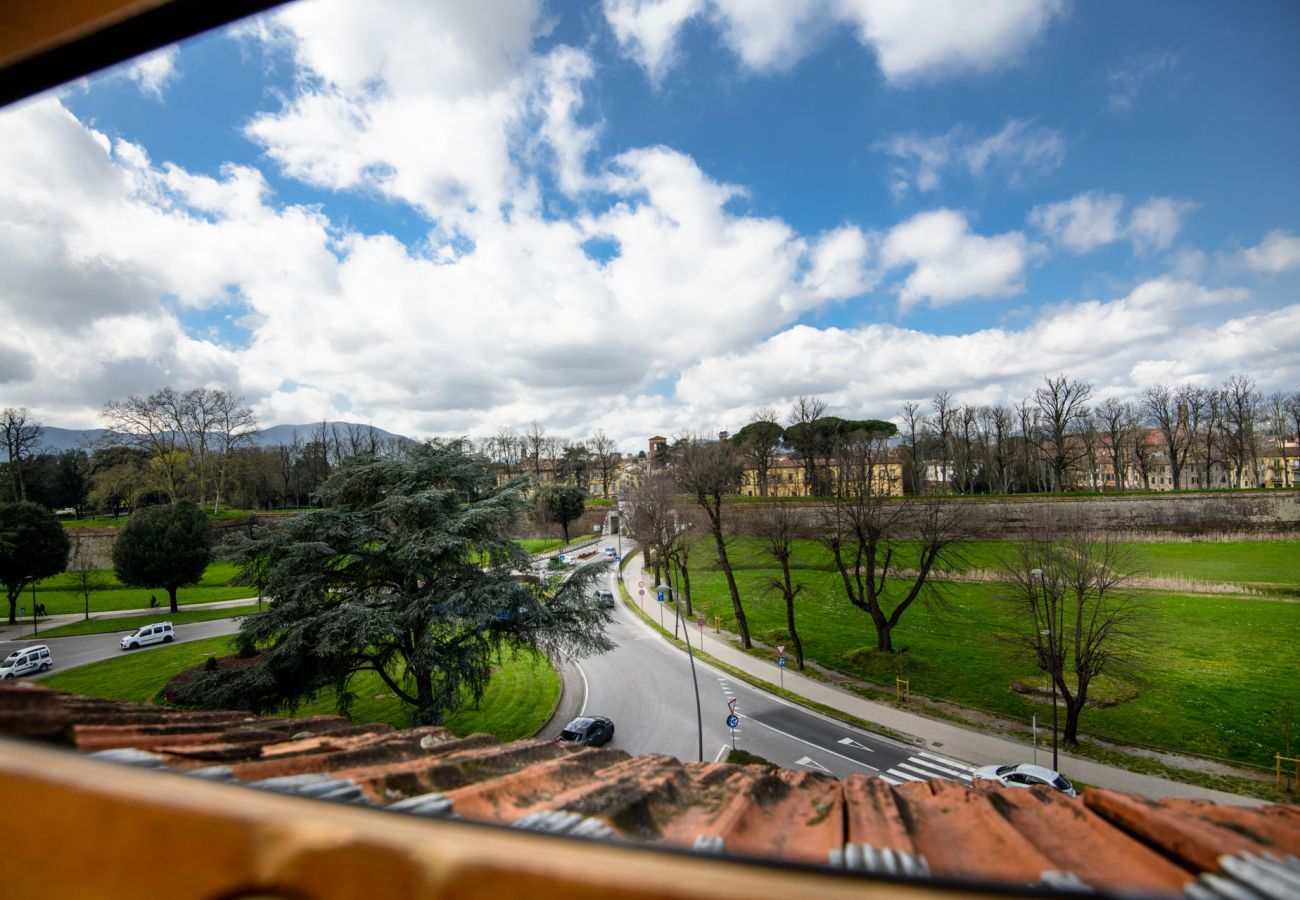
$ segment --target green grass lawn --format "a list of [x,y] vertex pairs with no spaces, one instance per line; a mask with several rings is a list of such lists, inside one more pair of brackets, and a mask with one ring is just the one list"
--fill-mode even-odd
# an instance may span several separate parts
[[[1283,746],[1278,707],[1287,698],[1299,705],[1295,641],[1300,632],[1300,604],[1239,595],[1186,595],[1147,591],[1151,614],[1146,667],[1139,681],[1094,686],[1093,697],[1129,698],[1113,706],[1085,710],[1081,730],[1111,739],[1268,765]],[[807,585],[797,604],[797,623],[809,659],[892,687],[897,674],[910,678],[913,692],[986,710],[1027,722],[1033,714],[1050,717],[1050,706],[1011,690],[1016,682],[1033,685],[1045,680],[1013,642],[1020,624],[1011,607],[999,600],[997,584],[950,584],[946,609],[913,606],[895,631],[894,646],[910,648],[905,657],[877,654],[871,620],[843,600],[843,588],[820,547],[803,546],[796,578]],[[771,644],[785,633],[784,603],[761,585],[769,571],[755,540],[735,539],[736,574],[753,637]],[[691,577],[693,599],[706,615],[721,615],[725,627],[735,628],[724,578],[708,551],[695,554]],[[1225,555],[1227,571],[1239,577],[1273,554],[1284,555],[1287,548],[1264,544],[1139,545],[1154,550],[1151,559],[1176,561],[1183,546]],[[1231,560],[1231,547],[1242,548],[1245,560]]]
[[[65,518],[59,519],[65,528],[71,529],[82,528],[116,527],[124,526],[129,519],[128,513],[117,517],[106,516],[100,517],[90,517],[79,519]],[[240,510],[224,509],[215,514],[205,509],[209,521],[230,521],[244,518],[252,514],[247,510]]]
[[[503,659],[493,676],[478,709],[466,706],[448,718],[446,726],[458,736],[482,731],[505,740],[513,740],[534,734],[552,714],[560,696],[560,678],[544,656],[529,653]],[[83,695],[145,703],[152,702],[171,678],[211,657],[233,653],[232,637],[216,637],[126,653],[121,657],[60,672],[41,680],[46,686]],[[356,723],[385,722],[401,728],[409,724],[400,704],[374,673],[366,673],[355,680],[352,719]],[[333,692],[328,692],[297,708],[294,717],[336,713]]]
[[519,544],[525,551],[531,555],[545,552],[560,547],[563,542],[559,539],[519,539],[515,543]]
[[[92,575],[104,585],[91,591],[89,603],[92,617],[96,612],[126,609],[148,609],[151,595],[156,596],[161,604],[167,605],[166,591],[155,588],[136,588],[123,585],[110,570],[97,570]],[[213,562],[207,569],[198,586],[180,589],[177,593],[180,605],[255,597],[256,589],[245,586],[231,586],[227,584],[238,573],[238,568],[233,562]],[[76,576],[70,572],[65,572],[38,583],[36,602],[45,603],[49,614],[84,613],[85,602],[78,586]],[[24,605],[30,615],[32,599],[29,589],[20,597],[20,605]]]
[[49,638],[112,632],[129,632],[158,622],[167,621],[177,625],[242,616],[259,611],[256,603],[212,609],[184,610],[174,614],[169,612],[157,613],[141,616],[98,617],[40,631],[40,636]]

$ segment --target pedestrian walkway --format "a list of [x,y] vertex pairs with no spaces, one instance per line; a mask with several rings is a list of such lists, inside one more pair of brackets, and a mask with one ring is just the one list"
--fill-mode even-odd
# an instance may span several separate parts
[[[835,686],[786,669],[783,676],[777,666],[740,650],[733,636],[691,623],[686,630],[693,647],[726,665],[745,673],[749,681],[759,686],[776,688],[782,680],[785,691],[913,739],[919,749],[908,769],[897,767],[885,774],[895,780],[924,780],[922,771],[936,771],[939,756],[957,765],[949,767],[958,772],[985,765],[1029,762],[1032,751],[1028,744],[909,712],[887,704],[870,701]],[[1131,771],[1060,752],[1058,769],[1070,780],[1158,799],[1168,797],[1210,800],[1219,803],[1258,806],[1265,801]],[[628,551],[633,557],[620,575],[634,604],[656,621],[657,600],[652,573],[642,568],[644,558],[639,551]],[[638,593],[638,584],[645,584],[645,594]]]
[[909,781],[926,781],[938,779],[964,781],[967,785],[971,783],[975,767],[924,751],[910,757],[906,761],[886,770],[879,776],[889,783],[897,786]]
[[[42,639],[44,631],[65,625],[86,620],[84,613],[63,613],[41,617],[37,625],[36,634],[33,636],[33,624],[30,617],[23,618],[15,625],[9,625],[6,620],[0,624],[0,641],[14,641],[36,639]],[[91,617],[94,620],[140,616],[167,616],[170,611],[169,606],[165,604],[157,608],[144,608],[95,612]],[[193,611],[242,606],[257,602],[256,596],[247,598],[180,605],[180,611]]]

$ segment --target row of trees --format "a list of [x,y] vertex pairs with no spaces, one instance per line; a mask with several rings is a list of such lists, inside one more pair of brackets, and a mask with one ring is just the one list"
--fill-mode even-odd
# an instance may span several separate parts
[[1148,489],[1155,485],[1173,487],[1259,487],[1265,480],[1263,461],[1266,449],[1281,457],[1284,480],[1296,457],[1295,435],[1300,431],[1300,391],[1263,395],[1248,376],[1234,374],[1221,386],[1158,384],[1145,388],[1136,400],[1122,401],[1111,397],[1094,404],[1095,384],[1063,375],[1045,378],[1032,395],[1011,406],[957,404],[949,391],[939,392],[925,408],[918,402],[907,402],[901,411],[902,435],[900,443],[909,493],[921,493],[928,483],[940,483],[957,493],[1055,491],[1068,489],[1113,490]]
[[151,395],[108,404],[105,419],[113,429],[94,445],[55,452],[41,449],[42,426],[24,409],[0,409],[0,436],[4,449],[4,481],[12,501],[30,500],[52,509],[72,509],[79,517],[87,508],[117,515],[122,511],[185,499],[219,510],[223,504],[255,509],[302,507],[342,461],[355,455],[392,456],[406,452],[412,441],[390,438],[369,425],[321,423],[303,435],[296,433],[287,444],[256,446],[256,422],[249,408],[225,392],[202,389],[181,394],[169,388]]
[[503,427],[493,436],[478,441],[478,451],[494,463],[508,478],[530,473],[540,481],[544,470],[553,467],[553,482],[588,489],[598,483],[602,497],[608,498],[617,478],[623,458],[614,440],[600,430],[586,440],[566,441],[547,433],[539,423],[535,421],[522,433]]

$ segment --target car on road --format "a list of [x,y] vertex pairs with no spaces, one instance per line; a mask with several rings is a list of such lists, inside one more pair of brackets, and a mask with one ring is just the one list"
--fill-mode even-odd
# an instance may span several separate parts
[[6,679],[50,669],[53,663],[51,654],[47,645],[33,645],[13,652],[0,663],[0,680]]
[[609,557],[613,557],[617,555],[616,552],[615,547],[611,546],[605,546],[604,549],[604,554]]
[[171,642],[174,638],[174,629],[171,622],[163,622],[142,627],[135,632],[127,635],[120,639],[120,646],[123,650],[134,649],[151,644]]
[[555,740],[556,743],[574,743],[585,746],[600,746],[608,743],[614,737],[615,727],[613,721],[605,716],[592,715],[594,716],[581,716],[568,723]]
[[974,770],[972,781],[993,781],[1009,787],[1028,788],[1039,786],[1049,787],[1073,798],[1078,795],[1073,785],[1058,772],[1044,767],[1031,764],[987,765]]
[[594,592],[597,599],[603,607],[611,609],[615,607],[615,601],[613,593],[608,590],[598,590]]

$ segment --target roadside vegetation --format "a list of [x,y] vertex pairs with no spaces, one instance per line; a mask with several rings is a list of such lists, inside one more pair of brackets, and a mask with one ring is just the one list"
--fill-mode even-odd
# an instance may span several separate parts
[[[129,609],[148,609],[151,596],[158,596],[160,604],[166,601],[166,592],[155,589],[126,586],[111,570],[90,570],[95,586],[91,590],[89,600],[90,613]],[[195,587],[181,588],[178,593],[178,602],[182,608],[186,605],[227,600],[255,598],[257,591],[254,587],[228,584],[238,573],[238,566],[227,562],[213,562],[208,565]],[[44,603],[50,615],[69,613],[85,614],[86,602],[81,590],[78,572],[69,570],[37,583],[37,603]],[[22,598],[27,601],[27,615],[31,614],[29,590]]]
[[124,616],[94,617],[64,625],[40,630],[40,638],[51,638],[103,633],[119,632],[126,633],[148,625],[166,621],[178,626],[184,624],[232,618],[256,613],[258,609],[256,602],[244,605],[195,610],[183,610],[177,613],[166,612],[140,616]]
[[[480,732],[490,734],[506,741],[534,735],[553,713],[560,695],[560,679],[546,657],[531,652],[501,659],[477,709],[468,701],[446,720],[445,726],[459,736]],[[212,658],[235,652],[232,637],[217,637],[152,648],[50,675],[40,682],[48,687],[87,696],[143,703],[158,703],[162,689],[173,677]],[[410,724],[401,704],[376,677],[358,679],[353,688],[358,696],[349,714],[355,724],[383,722],[402,728]],[[337,715],[334,692],[325,690],[314,699],[299,706],[292,716]]]
[[[1296,701],[1294,636],[1300,633],[1300,604],[1285,594],[1300,585],[1300,571],[1283,560],[1296,558],[1297,542],[1252,542],[1237,544],[1130,544],[1142,564],[1168,575],[1213,574],[1249,585],[1280,584],[1282,596],[1141,591],[1151,616],[1146,639],[1147,667],[1124,679],[1104,677],[1094,684],[1080,732],[1115,741],[1266,766],[1285,745],[1281,711],[1285,700]],[[1016,643],[1024,624],[999,583],[951,582],[945,585],[943,602],[921,606],[898,624],[893,638],[897,653],[877,652],[872,622],[845,599],[842,581],[825,549],[810,541],[798,541],[791,558],[792,579],[803,587],[797,598],[799,632],[808,660],[878,685],[877,697],[893,697],[895,677],[908,678],[913,693],[1028,723],[1031,716],[1050,721],[1047,677]],[[756,538],[733,538],[728,541],[730,564],[744,600],[751,633],[764,644],[787,643],[786,605],[782,594],[769,586],[783,575]],[[690,577],[695,610],[734,630],[727,579],[707,553],[700,552]],[[969,565],[990,568],[1000,547],[994,541],[967,545]]]

